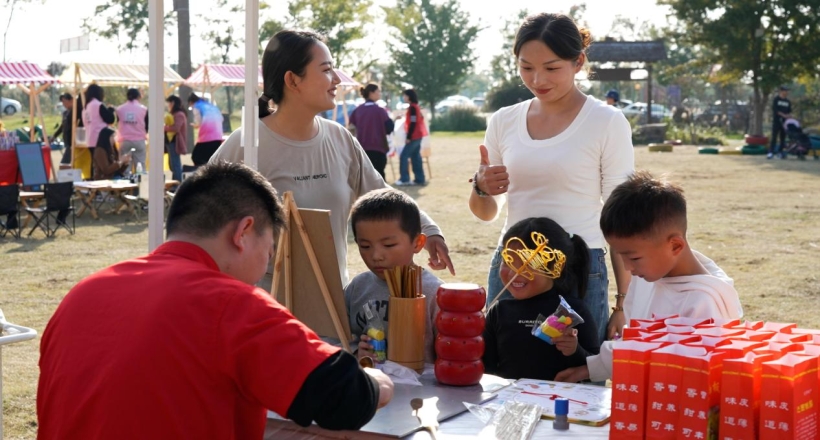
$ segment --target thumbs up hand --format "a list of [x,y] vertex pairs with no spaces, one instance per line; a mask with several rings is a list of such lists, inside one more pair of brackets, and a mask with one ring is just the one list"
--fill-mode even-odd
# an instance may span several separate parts
[[490,162],[487,147],[480,144],[480,165],[476,176],[478,189],[490,195],[498,195],[506,193],[510,182],[506,167],[503,165],[491,165]]

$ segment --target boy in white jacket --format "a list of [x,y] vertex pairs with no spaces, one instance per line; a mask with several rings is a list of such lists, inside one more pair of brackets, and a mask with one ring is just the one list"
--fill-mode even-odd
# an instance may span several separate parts
[[[648,172],[638,171],[613,191],[602,210],[600,225],[611,251],[621,255],[625,268],[633,274],[622,307],[615,307],[616,312],[620,309],[625,313],[626,323],[631,319],[650,319],[654,315],[667,315],[676,314],[682,317],[736,319],[742,317],[743,311],[732,280],[713,261],[689,247],[686,237],[686,202],[682,188],[671,183],[653,178]],[[601,345],[600,354],[588,357],[586,365],[561,371],[555,376],[555,381],[576,382],[587,379],[598,382],[612,377],[612,348],[619,341],[608,341]]]

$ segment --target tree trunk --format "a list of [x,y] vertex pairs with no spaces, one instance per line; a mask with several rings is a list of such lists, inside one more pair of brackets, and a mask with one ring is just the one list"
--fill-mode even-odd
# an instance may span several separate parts
[[756,135],[763,135],[763,114],[765,110],[765,96],[761,96],[760,88],[756,81],[754,83],[754,117],[752,121],[751,134]]
[[[178,31],[178,50],[179,54],[178,67],[178,73],[184,78],[188,78],[192,72],[192,68],[190,44],[190,29],[189,0],[174,0],[174,9],[177,13]],[[192,91],[191,88],[183,85],[179,87],[180,93],[180,98],[184,107],[187,108],[187,100]],[[187,139],[188,141],[187,151],[191,152],[193,150],[194,140],[193,128],[189,123]],[[190,113],[187,120],[192,120]]]

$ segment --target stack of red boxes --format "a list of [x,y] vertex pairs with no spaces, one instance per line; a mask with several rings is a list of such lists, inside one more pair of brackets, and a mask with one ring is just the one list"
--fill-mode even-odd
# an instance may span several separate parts
[[615,342],[613,353],[613,385],[610,437],[628,439],[659,439],[663,438],[694,439],[720,438],[725,440],[758,439],[794,440],[801,439],[820,439],[820,370],[817,365],[820,354],[820,330],[798,329],[795,324],[729,321],[695,320],[673,317],[661,317],[651,320],[632,320],[624,332],[624,341]]

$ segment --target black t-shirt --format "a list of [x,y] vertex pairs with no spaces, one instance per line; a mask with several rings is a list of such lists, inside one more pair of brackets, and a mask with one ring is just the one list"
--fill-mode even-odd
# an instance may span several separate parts
[[484,336],[485,342],[485,352],[483,358],[486,373],[493,374],[510,379],[528,378],[532,379],[553,380],[557,373],[567,368],[585,365],[587,357],[598,353],[600,348],[596,324],[581,300],[565,294],[561,295],[585,322],[576,327],[578,331],[578,348],[572,356],[565,356],[554,346],[530,334],[539,313],[546,318],[555,312],[560,303],[559,294],[553,291],[549,291],[526,300],[507,299],[498,301],[487,313]]
[[779,95],[774,98],[772,110],[773,110],[773,119],[775,123],[782,124],[784,120],[778,113],[790,114],[792,112],[791,107],[790,101],[786,98],[781,98]]

